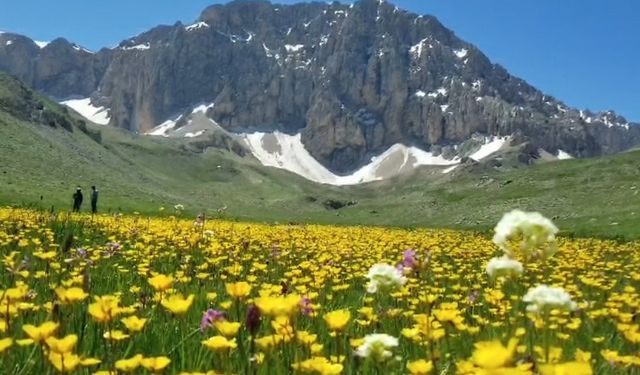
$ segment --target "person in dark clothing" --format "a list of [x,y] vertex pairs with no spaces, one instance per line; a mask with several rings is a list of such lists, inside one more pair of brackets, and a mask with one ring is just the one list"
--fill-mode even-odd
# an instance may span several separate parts
[[97,207],[98,195],[98,191],[95,186],[92,186],[91,189],[92,189],[91,196],[91,205],[92,213],[95,214],[97,213]]
[[76,191],[73,195],[73,212],[79,212],[83,201],[83,195],[81,190],[82,189],[78,187]]

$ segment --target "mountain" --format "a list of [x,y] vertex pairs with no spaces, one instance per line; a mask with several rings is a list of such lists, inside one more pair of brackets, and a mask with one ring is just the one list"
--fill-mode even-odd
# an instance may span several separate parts
[[353,5],[309,3],[288,6],[247,0],[207,7],[195,23],[160,26],[120,43],[118,47],[91,53],[61,38],[41,47],[27,38],[7,33],[0,35],[0,69],[6,70],[40,91],[58,100],[75,99],[71,104],[110,125],[140,133],[157,131],[157,125],[171,126],[193,113],[194,109],[204,104],[207,117],[227,132],[241,134],[260,132],[285,134],[299,138],[305,150],[326,169],[335,175],[353,174],[370,163],[371,159],[399,145],[429,153],[429,157],[461,161],[499,137],[509,137],[508,146],[519,145],[525,163],[542,152],[579,157],[613,154],[640,144],[640,128],[611,111],[595,113],[574,109],[540,91],[490,61],[478,48],[460,39],[433,17],[406,12],[383,0],[360,0]]
[[[211,137],[160,137],[140,136],[118,129],[86,123],[73,112],[49,100],[8,75],[0,74],[0,204],[45,209],[68,210],[71,206],[71,194],[77,186],[97,185],[101,193],[99,212],[139,212],[145,215],[162,215],[158,209],[165,206],[164,214],[170,215],[174,204],[185,204],[187,216],[205,212],[209,218],[217,217],[287,223],[317,223],[400,226],[418,226],[490,229],[504,212],[517,207],[527,210],[541,210],[562,228],[571,228],[571,233],[586,236],[594,235],[632,239],[640,236],[640,217],[637,204],[632,203],[640,191],[640,169],[637,162],[640,151],[627,152],[607,157],[569,160],[501,171],[494,168],[492,162],[455,166],[465,172],[444,174],[434,168],[421,168],[413,174],[391,180],[338,188],[313,183],[285,171],[264,167],[250,157],[243,157],[218,145],[210,148]],[[220,136],[221,145],[229,139]],[[203,115],[201,111],[195,116],[201,120]]]
[[[287,220],[289,209],[309,215],[333,216],[322,204],[323,200],[340,198],[332,190],[283,171],[265,168],[251,158],[244,158],[217,145],[209,147],[210,140],[165,139],[139,136],[123,130],[87,123],[72,111],[33,91],[15,78],[0,72],[0,187],[0,205],[15,205],[63,210],[70,209],[71,195],[77,185],[87,191],[90,185],[97,185],[101,192],[99,206],[101,212],[141,212],[157,214],[160,207],[166,207],[168,212],[177,203],[185,205],[191,213],[203,211],[215,216],[217,209],[228,206],[226,213],[238,218],[257,220]],[[307,196],[317,196],[319,202],[312,204],[303,198]]]

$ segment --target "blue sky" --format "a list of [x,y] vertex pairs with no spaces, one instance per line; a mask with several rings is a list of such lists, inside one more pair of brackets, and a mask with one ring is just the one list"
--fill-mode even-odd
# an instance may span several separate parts
[[[433,15],[462,38],[474,44],[486,53],[491,60],[504,66],[513,74],[526,80],[543,91],[575,107],[596,110],[612,109],[634,121],[640,121],[640,7],[640,1],[628,0],[391,0],[400,7],[417,13]],[[24,34],[38,40],[50,40],[60,36],[94,50],[115,45],[120,41],[159,24],[172,24],[179,20],[186,23],[194,20],[207,5],[227,2],[212,0],[111,0],[106,1],[84,0],[8,0],[3,2],[0,14],[0,29]],[[277,1],[281,3],[293,3],[297,1]]]

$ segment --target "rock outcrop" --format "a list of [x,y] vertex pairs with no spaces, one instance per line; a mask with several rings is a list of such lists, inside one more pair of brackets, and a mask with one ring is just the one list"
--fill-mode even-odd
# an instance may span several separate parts
[[90,53],[60,38],[42,49],[27,38],[11,34],[0,34],[0,68],[10,72],[37,89],[53,97],[90,96],[96,105],[110,108],[111,125],[137,132],[145,132],[169,118],[202,103],[216,103],[206,114],[228,131],[275,130],[302,134],[302,141],[313,156],[334,171],[342,173],[353,170],[397,142],[428,149],[461,144],[476,134],[511,135],[551,152],[562,150],[580,158],[622,151],[640,143],[640,128],[611,112],[597,113],[575,110],[546,95],[492,62],[476,47],[463,41],[434,18],[406,12],[383,0],[362,0],[352,5],[314,3],[285,6],[257,0],[233,2],[205,8],[196,24],[161,26],[121,43],[117,48]]

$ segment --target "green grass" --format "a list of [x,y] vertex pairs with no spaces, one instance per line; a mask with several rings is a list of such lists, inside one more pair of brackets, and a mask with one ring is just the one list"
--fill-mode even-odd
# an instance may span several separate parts
[[[502,171],[481,165],[457,171],[451,175],[442,175],[439,170],[426,168],[409,177],[361,186],[339,188],[315,184],[285,171],[263,167],[250,157],[242,158],[225,150],[209,149],[202,153],[192,151],[184,141],[137,136],[111,128],[88,125],[86,132],[74,125],[70,131],[21,120],[10,114],[34,100],[44,103],[47,109],[73,121],[74,114],[32,92],[5,76],[0,76],[0,204],[67,210],[71,207],[71,196],[77,184],[82,186],[88,199],[89,186],[96,184],[101,191],[100,208],[104,212],[139,212],[146,215],[157,213],[160,207],[170,208],[179,203],[185,205],[190,216],[202,212],[231,219],[276,222],[303,222],[374,225],[405,227],[447,227],[489,230],[504,212],[516,208],[539,211],[554,219],[566,235],[589,236],[629,239],[640,237],[640,150],[610,157],[548,163]],[[327,200],[356,201],[356,205],[337,210],[326,209],[322,202]],[[224,214],[216,211],[226,206]]]

